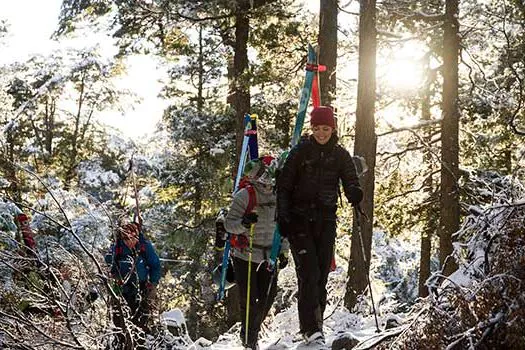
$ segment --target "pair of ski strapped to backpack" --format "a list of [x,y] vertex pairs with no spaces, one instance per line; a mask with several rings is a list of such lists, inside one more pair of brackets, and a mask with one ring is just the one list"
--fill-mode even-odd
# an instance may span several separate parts
[[[246,162],[248,156],[252,159],[258,159],[257,131],[256,122],[258,116],[246,114],[244,120],[245,126],[244,131],[244,135],[238,167],[235,180],[233,194],[235,194],[239,189]],[[219,286],[219,290],[217,296],[217,300],[220,301],[224,299],[225,295],[227,275],[230,253],[232,244],[231,243],[232,234],[228,233],[225,241],[221,267],[221,272]],[[254,198],[256,196],[252,195],[248,197]],[[252,206],[255,207],[255,201]]]
[[[314,48],[310,45],[308,45],[308,56],[306,66],[306,72],[304,84],[301,95],[294,131],[291,142],[291,148],[298,144],[301,136],[309,100],[311,96],[314,108],[320,106],[320,96],[318,80],[318,72],[322,72],[326,70],[326,66],[318,64],[317,54]],[[281,236],[279,226],[277,223],[274,233],[271,253],[268,262],[268,268],[270,271],[274,271],[281,248],[283,238]],[[272,280],[274,277],[272,274]]]
[[[317,54],[314,48],[308,44],[308,53],[306,67],[305,66],[306,73],[295,124],[294,131],[292,136],[291,147],[294,147],[299,141],[301,136],[309,100],[311,95],[314,108],[320,105],[320,97],[318,79],[318,72],[326,71],[326,67],[318,64]],[[246,115],[245,118],[245,130],[233,193],[235,194],[239,188],[239,186],[248,154],[250,150],[250,160],[258,158],[256,119]],[[281,250],[282,240],[278,224],[276,224],[272,243],[272,247],[269,259],[267,259],[267,269],[272,272],[270,286],[273,282],[277,260]],[[230,239],[232,235],[228,232],[225,244],[222,261],[221,277],[217,299],[219,301],[223,300],[225,293],[226,278],[231,245]],[[250,234],[250,252],[253,232],[253,224]],[[249,189],[249,198],[255,198],[255,193],[251,194]],[[253,207],[256,207],[254,202]]]

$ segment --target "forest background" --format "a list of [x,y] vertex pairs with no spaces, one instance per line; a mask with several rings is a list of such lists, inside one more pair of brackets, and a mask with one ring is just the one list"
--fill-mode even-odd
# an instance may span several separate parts
[[[1,178],[3,199],[31,212],[41,260],[64,275],[75,275],[79,292],[94,286],[104,292],[103,268],[99,263],[118,221],[132,216],[137,199],[147,232],[166,262],[161,297],[163,310],[177,307],[185,311],[191,336],[217,337],[237,320],[235,295],[230,295],[223,305],[216,305],[209,275],[218,258],[213,250],[215,213],[229,203],[242,134],[242,120],[245,112],[259,115],[259,143],[263,153],[280,154],[289,144],[304,75],[307,43],[317,43],[320,63],[327,65],[327,72],[320,74],[321,101],[336,108],[341,144],[366,160],[369,169],[361,179],[365,195],[362,207],[369,220],[361,222],[365,258],[356,234],[357,224],[350,206],[341,207],[338,234],[342,241],[337,255],[351,273],[345,286],[343,306],[352,311],[366,289],[374,228],[420,245],[417,293],[399,295],[413,303],[416,296],[429,296],[428,278],[435,272],[444,278],[456,270],[461,258],[460,245],[454,244],[464,218],[497,204],[509,205],[521,199],[523,152],[521,121],[523,117],[524,41],[525,8],[520,1],[425,1],[416,3],[399,1],[321,1],[309,4],[288,0],[138,1],[86,1],[67,0],[63,3],[53,38],[61,49],[15,62],[4,61],[0,69]],[[154,136],[129,139],[104,122],[110,113],[121,109],[124,115],[137,104],[137,97],[117,83],[129,74],[128,61],[137,55],[152,58],[162,72],[162,110],[156,116],[143,114],[142,119],[159,119]],[[9,311],[18,292],[31,302],[55,303],[52,293],[33,289],[35,280],[20,286],[3,295],[4,309]],[[71,47],[66,42],[97,32],[116,49],[109,54],[102,45]],[[5,39],[9,34],[9,21],[1,21],[0,32]],[[15,339],[22,338],[9,325],[2,330]],[[18,258],[6,249],[2,260]],[[15,265],[7,265],[7,271],[21,270]],[[64,333],[73,333],[64,322]],[[16,306],[16,318],[24,319]]]

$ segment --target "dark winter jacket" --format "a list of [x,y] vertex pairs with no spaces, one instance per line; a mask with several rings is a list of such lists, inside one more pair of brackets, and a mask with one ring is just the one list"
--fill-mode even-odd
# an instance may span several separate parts
[[115,244],[113,244],[105,258],[106,262],[111,266],[111,275],[123,284],[123,293],[136,293],[140,284],[148,282],[157,285],[161,277],[160,260],[151,242],[141,236],[133,251],[119,238]]
[[324,220],[335,220],[339,190],[340,180],[342,183],[344,192],[347,198],[352,203],[355,199],[352,195],[359,186],[359,182],[354,164],[350,153],[337,143],[338,139],[334,134],[327,144],[321,145],[315,141],[313,136],[304,139],[290,151],[285,164],[278,178],[277,190],[278,210],[278,219],[289,221],[292,215],[306,217],[322,212]]

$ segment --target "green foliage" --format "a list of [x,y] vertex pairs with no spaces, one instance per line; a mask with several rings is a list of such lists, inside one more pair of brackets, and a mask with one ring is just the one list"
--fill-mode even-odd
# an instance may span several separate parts
[[414,179],[415,174],[399,169],[395,169],[388,174],[385,178],[380,181],[375,199],[376,207],[375,215],[379,225],[391,234],[398,235],[413,230],[419,222],[420,224],[427,219],[422,215],[421,208],[423,198],[417,191],[417,184],[413,182],[418,180]]
[[82,18],[82,15],[97,16],[103,15],[109,12],[111,8],[110,3],[106,1],[96,0],[62,0],[61,12],[59,20],[59,27],[56,34],[62,35],[70,33],[76,29],[75,22]]
[[169,1],[165,0],[146,2],[139,0],[124,1],[116,0],[109,1],[91,0],[65,0],[62,6],[59,23],[58,35],[65,35],[75,30],[77,22],[84,19],[93,20],[103,16],[110,16],[114,21],[112,28],[114,37],[118,39],[121,54],[138,53],[150,53],[173,54],[184,51],[188,40],[180,30],[179,22],[173,19],[173,15],[184,9],[180,1]]
[[6,106],[9,101],[10,113],[0,115],[0,125],[6,129],[6,139],[2,144],[5,160],[0,167],[0,171],[15,185],[10,191],[14,197],[28,184],[24,179],[25,175],[14,168],[14,164],[31,167],[38,172],[46,171],[48,175],[55,176],[69,185],[76,180],[77,167],[82,160],[99,156],[108,167],[112,161],[107,158],[113,152],[107,147],[108,139],[106,130],[94,120],[97,114],[115,105],[123,93],[116,91],[111,82],[113,71],[110,64],[104,62],[96,51],[85,50],[53,54],[47,57],[41,56],[33,56],[23,65],[13,65],[8,67],[3,77],[7,84],[6,97],[1,96]]
[[516,134],[523,130],[523,114],[521,110],[524,101],[521,79],[525,71],[525,61],[521,53],[525,47],[524,38],[525,18],[520,4],[513,2],[502,8],[498,2],[489,2],[480,6],[468,8],[466,15],[481,18],[479,30],[473,32],[464,38],[464,44],[472,58],[467,67],[469,74],[470,84],[464,86],[462,103],[464,110],[463,126],[466,132],[461,145],[464,152],[462,156],[465,164],[488,170],[493,170],[508,174],[515,170],[521,156],[519,151],[520,139]]
[[304,78],[304,64],[307,52],[307,44],[316,40],[309,40],[299,33],[307,32],[307,37],[312,37],[314,33],[309,33],[304,24],[290,13],[282,12],[264,14],[259,24],[252,32],[250,43],[257,49],[258,55],[251,68],[253,77],[252,84],[260,89],[259,93],[253,96],[252,112],[259,116],[258,126],[262,148],[276,154],[289,146],[293,124],[297,113],[297,108]]
[[[179,208],[183,208],[182,203],[189,201],[198,202],[199,207],[206,201],[210,201],[220,205],[223,194],[221,194],[225,181],[228,181],[230,171],[228,169],[229,159],[228,155],[231,150],[232,143],[227,138],[233,138],[232,132],[225,127],[223,120],[227,116],[199,115],[189,109],[184,112],[174,111],[168,118],[172,118],[169,128],[173,141],[174,153],[165,166],[165,170],[159,175],[163,187],[169,187],[175,184],[181,195],[176,198]],[[184,217],[191,217],[202,214],[184,210],[180,214]],[[217,153],[211,153],[217,148]]]

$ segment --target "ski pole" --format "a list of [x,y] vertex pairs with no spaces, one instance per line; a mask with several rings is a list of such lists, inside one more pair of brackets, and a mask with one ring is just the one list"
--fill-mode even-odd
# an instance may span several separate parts
[[248,344],[249,322],[250,297],[251,287],[251,275],[252,265],[251,267],[252,259],[252,255],[253,239],[255,224],[252,224],[250,228],[249,250],[248,267],[247,290],[246,305],[245,328],[245,343]]
[[376,329],[376,333],[380,333],[377,316],[372,290],[370,278],[369,273],[370,266],[367,261],[365,253],[364,243],[361,230],[360,215],[361,217],[361,209],[358,205],[354,206],[354,210],[357,222],[357,229],[359,237],[363,259],[366,267],[368,264],[368,267],[366,275],[369,288],[370,292],[370,296],[372,304],[373,313],[374,313]]

